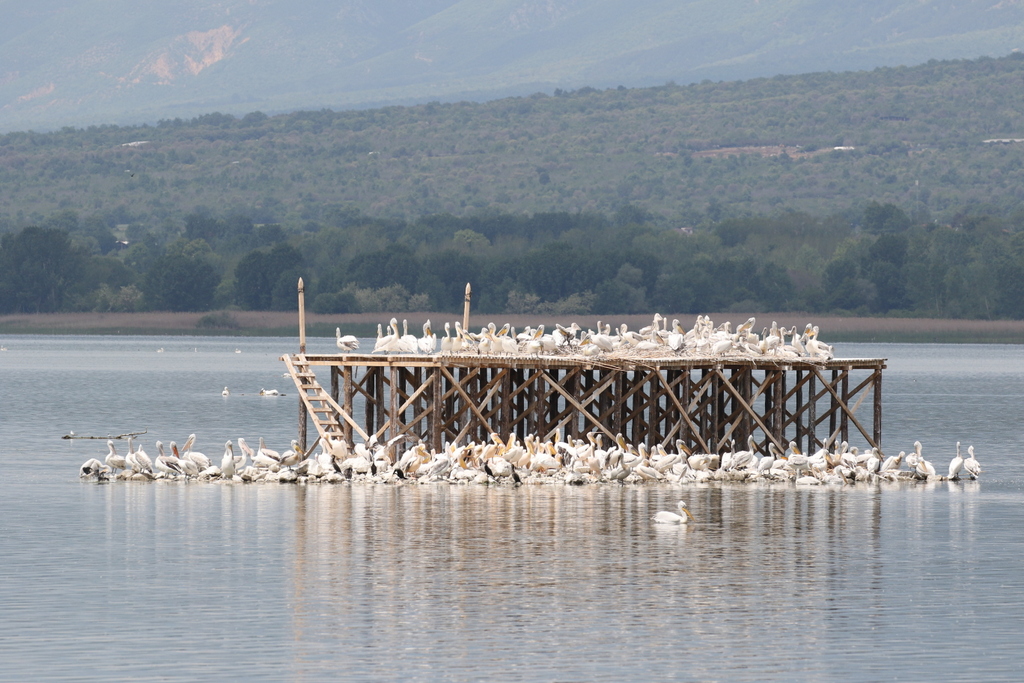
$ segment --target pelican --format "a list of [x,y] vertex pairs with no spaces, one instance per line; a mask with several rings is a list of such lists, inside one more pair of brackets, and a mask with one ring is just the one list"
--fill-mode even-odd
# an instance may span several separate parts
[[238,437],[238,443],[239,447],[242,452],[243,463],[245,457],[252,458],[255,454],[253,450],[247,444],[243,437]]
[[96,476],[98,480],[103,480],[106,478],[106,474],[111,470],[96,458],[91,458],[84,463],[80,468],[80,477],[85,478],[85,477]]
[[407,319],[403,319],[403,333],[399,340],[398,350],[405,353],[417,353],[419,340],[413,335],[408,333],[408,323]]
[[108,439],[107,444],[109,452],[105,459],[105,464],[113,470],[119,469],[123,470],[127,468],[125,458],[116,453],[114,442]]
[[677,506],[679,513],[664,511],[660,511],[651,518],[655,523],[664,524],[670,524],[683,525],[688,524],[690,520],[696,521],[688,509],[684,501],[678,501]]
[[445,330],[445,335],[441,340],[441,354],[448,354],[452,353],[453,344],[453,340],[450,335],[451,330],[449,322],[445,322],[444,328]]
[[336,344],[338,349],[343,352],[353,351],[359,348],[359,339],[352,335],[341,336],[340,327],[336,328],[336,329]]
[[198,476],[199,472],[199,469],[196,463],[192,460],[188,458],[183,458],[179,453],[177,445],[175,441],[170,441],[169,444],[174,457],[186,476]]
[[968,447],[968,458],[964,460],[964,468],[968,473],[972,479],[976,479],[981,474],[982,470],[980,464],[975,457],[973,444]]
[[225,444],[225,450],[220,466],[222,477],[226,479],[229,479],[233,477],[236,471],[235,460],[232,441],[228,440]]
[[787,459],[789,464],[795,471],[798,478],[801,472],[809,467],[809,460],[808,456],[804,455],[795,442],[789,441],[789,448],[791,452]]
[[425,354],[433,354],[437,346],[437,336],[433,333],[430,320],[428,319],[423,326],[423,337],[417,340],[417,347],[419,352]]
[[163,443],[157,440],[155,444],[158,454],[154,462],[155,468],[166,474],[180,474],[185,473],[178,458],[173,455],[169,456],[165,454]]
[[393,317],[389,324],[389,334],[381,337],[381,328],[378,324],[378,336],[373,353],[380,351],[387,353],[401,350],[400,346],[401,338],[399,332],[397,319]]
[[303,453],[297,440],[291,440],[290,449],[281,454],[280,463],[282,467],[293,467],[301,462],[303,458]]
[[133,437],[129,436],[129,448],[130,454],[133,460],[137,465],[137,469],[141,471],[147,471],[151,473],[153,469],[152,461],[141,447],[136,451],[132,451],[133,441]]
[[958,479],[960,471],[964,468],[964,460],[961,455],[961,445],[959,441],[956,444],[956,454],[949,464],[948,473],[948,479]]
[[261,436],[259,440],[259,446],[257,450],[257,457],[262,456],[271,458],[276,462],[280,462],[281,457],[279,453],[271,449],[266,448],[264,438]]
[[274,389],[266,390],[268,389],[261,388],[259,395],[262,396],[281,396],[278,390]]
[[225,386],[220,394],[224,397],[228,397],[230,394],[230,392],[227,386]]

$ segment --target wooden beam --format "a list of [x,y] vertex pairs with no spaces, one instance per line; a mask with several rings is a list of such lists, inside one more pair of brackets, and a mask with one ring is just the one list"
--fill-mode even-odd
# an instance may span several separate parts
[[[691,417],[674,393],[670,390],[669,396],[680,416],[681,420],[685,422],[689,427],[694,438],[702,448],[702,452],[709,453],[707,442],[703,439],[700,431],[693,422]],[[657,374],[659,378],[667,387],[669,382],[658,372]]]
[[440,369],[449,380],[453,386],[463,399],[468,407],[478,419],[483,427],[490,433],[496,433],[490,427],[482,414],[471,398],[462,388],[445,366],[441,364]]
[[[847,415],[868,442],[873,447],[878,447],[878,445],[856,418],[849,410],[848,405],[844,402],[840,401],[840,410]],[[835,390],[827,383],[825,383],[831,393],[835,396]],[[813,369],[810,371],[817,374],[819,370]]]
[[720,373],[720,378],[722,386],[734,396],[751,416],[754,421],[762,431],[772,439],[776,446],[784,452],[786,448],[774,437],[758,415],[743,399],[739,392],[717,368],[715,372]]

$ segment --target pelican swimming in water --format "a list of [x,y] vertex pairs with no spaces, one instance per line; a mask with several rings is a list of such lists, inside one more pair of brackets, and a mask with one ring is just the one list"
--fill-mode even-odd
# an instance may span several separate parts
[[688,509],[684,501],[678,501],[677,506],[679,513],[664,511],[660,511],[651,518],[655,523],[664,524],[688,524],[690,520],[695,521],[693,516]]
[[259,395],[262,396],[281,396],[278,390],[274,389],[266,390],[268,389],[261,388]]
[[230,394],[229,390],[227,386],[225,386],[220,394],[224,397],[228,397]]

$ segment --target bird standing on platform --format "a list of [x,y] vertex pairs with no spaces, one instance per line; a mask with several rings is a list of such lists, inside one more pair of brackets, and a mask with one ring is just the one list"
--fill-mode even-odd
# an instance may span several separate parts
[[336,329],[336,345],[339,350],[343,352],[348,352],[356,350],[359,348],[359,339],[352,335],[341,336],[340,327]]
[[432,330],[429,318],[423,325],[423,337],[417,340],[417,350],[423,354],[433,354],[437,346],[437,338]]

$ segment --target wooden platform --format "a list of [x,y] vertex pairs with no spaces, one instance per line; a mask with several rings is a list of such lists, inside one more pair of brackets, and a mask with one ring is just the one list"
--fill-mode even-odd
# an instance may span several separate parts
[[[771,441],[783,450],[791,439],[811,453],[825,443],[846,440],[881,447],[881,388],[885,359],[837,359],[824,361],[760,358],[609,358],[448,355],[442,356],[342,354],[322,355],[293,354],[282,357],[300,392],[299,439],[305,448],[307,415],[320,433],[352,439],[386,441],[397,437],[399,446],[421,441],[438,450],[446,442],[485,441],[491,434],[551,437],[560,429],[564,435],[581,438],[588,431],[598,431],[611,438],[620,433],[631,443],[672,445],[677,438],[697,452],[720,452],[753,436],[763,451]],[[873,399],[867,416],[856,414],[869,394]],[[320,382],[321,374],[329,380],[329,392]]]

